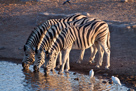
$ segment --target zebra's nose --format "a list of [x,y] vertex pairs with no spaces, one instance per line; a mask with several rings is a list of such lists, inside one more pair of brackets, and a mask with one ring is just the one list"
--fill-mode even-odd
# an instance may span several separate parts
[[48,70],[48,68],[46,66],[44,69],[45,74]]
[[36,70],[37,72],[37,66],[35,64],[33,68],[35,72]]

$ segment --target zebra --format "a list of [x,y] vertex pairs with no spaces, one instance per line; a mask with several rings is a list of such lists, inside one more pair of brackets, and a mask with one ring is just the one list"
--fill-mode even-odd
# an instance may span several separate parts
[[84,17],[86,17],[86,16],[79,13],[75,13],[77,14],[73,14],[67,17],[59,19],[51,19],[46,21],[37,27],[35,28],[34,29],[29,36],[24,46],[24,56],[22,62],[22,66],[24,69],[28,69],[30,65],[32,65],[34,63],[35,57],[35,51],[36,47],[38,44],[42,34],[46,34],[47,30],[53,25],[58,23],[59,22],[67,22],[76,20],[80,19]]
[[[53,42],[54,41],[55,41],[57,35],[59,35],[59,34],[62,30],[63,29],[70,26],[76,26],[80,25],[85,24],[91,21],[94,22],[92,21],[97,21],[95,20],[97,19],[93,18],[86,17],[79,20],[77,20],[67,23],[64,24],[68,26],[64,26],[63,28],[59,25],[62,23],[59,23],[55,25],[52,26],[46,34],[46,35],[43,36],[40,41],[41,41],[38,46],[36,50],[37,50],[36,53],[35,58],[34,69],[35,71],[39,70],[40,67],[44,64],[45,60],[45,56],[46,54],[44,50],[48,51],[48,50],[52,44]],[[92,48],[92,45],[91,48],[91,53],[90,62],[94,59],[95,55],[97,52],[98,46],[97,48],[97,43],[95,43]],[[81,62],[83,59],[84,54],[85,50],[84,48],[82,51],[81,49],[80,57],[78,61],[77,62],[77,63],[81,63]],[[52,68],[52,71],[56,66],[56,62],[55,60],[54,65]],[[92,49],[94,49],[94,52],[92,52]],[[99,52],[100,56],[102,52]],[[99,50],[101,50],[100,48]],[[59,53],[61,53],[60,51]]]
[[[45,71],[47,74],[52,67],[54,62],[55,61],[58,54],[61,50],[64,50],[64,54],[62,66],[59,72],[59,73],[63,73],[64,71],[64,67],[66,62],[66,70],[65,70],[67,73],[70,68],[69,63],[69,54],[71,50],[72,49],[76,49],[81,50],[86,49],[90,47],[97,41],[97,42],[103,49],[106,54],[107,60],[106,59],[106,64],[105,68],[108,69],[109,69],[110,65],[110,33],[108,25],[106,22],[98,20],[96,20],[80,26],[73,26],[63,29],[59,35],[51,46],[47,52],[46,50],[46,55],[48,55],[44,58],[46,59],[45,64]],[[101,66],[103,60],[102,59],[97,63],[99,63],[98,66]]]

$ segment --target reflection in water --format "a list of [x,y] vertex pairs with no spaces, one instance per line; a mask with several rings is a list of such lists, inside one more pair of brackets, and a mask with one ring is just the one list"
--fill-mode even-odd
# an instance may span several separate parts
[[66,90],[70,91],[72,90],[70,81],[65,77],[62,75],[54,75],[56,74],[45,76],[44,73],[38,72],[36,73],[29,70],[26,71],[23,71],[24,75],[25,75],[25,79],[24,80],[27,84],[27,86],[31,84],[31,88],[37,88],[37,90],[48,90],[57,91],[55,90],[60,91],[66,91]]
[[[118,86],[109,84],[108,80],[104,79],[98,79],[95,77],[94,79],[90,79],[89,76],[81,74],[76,73],[75,75],[73,71],[72,73],[71,70],[69,73],[62,75],[57,74],[58,72],[59,71],[55,71],[55,73],[51,73],[45,77],[43,69],[40,69],[40,72],[34,73],[33,70],[32,66],[30,66],[30,70],[22,70],[22,68],[21,64],[17,64],[5,61],[0,61],[0,91],[103,91],[118,91],[126,91],[129,89],[124,86]],[[104,80],[107,83],[103,83]]]

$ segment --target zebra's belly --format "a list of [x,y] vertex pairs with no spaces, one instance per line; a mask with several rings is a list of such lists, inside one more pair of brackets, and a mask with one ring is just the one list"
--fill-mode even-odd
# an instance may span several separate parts
[[87,49],[91,47],[92,45],[93,44],[90,45],[84,46],[73,44],[72,47],[72,49],[81,50]]

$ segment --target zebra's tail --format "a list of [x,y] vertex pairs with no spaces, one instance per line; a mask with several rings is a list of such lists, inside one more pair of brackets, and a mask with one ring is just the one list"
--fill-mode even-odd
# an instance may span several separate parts
[[109,49],[111,48],[110,43],[110,32],[108,32],[107,40],[107,44]]

